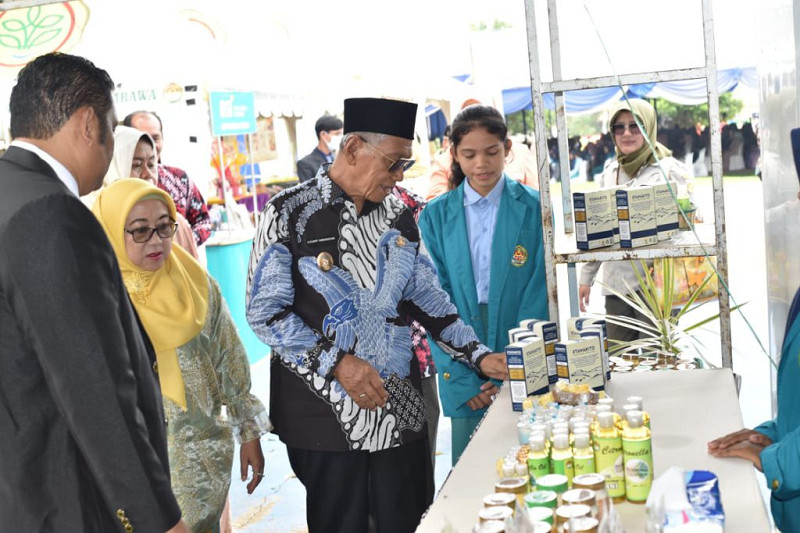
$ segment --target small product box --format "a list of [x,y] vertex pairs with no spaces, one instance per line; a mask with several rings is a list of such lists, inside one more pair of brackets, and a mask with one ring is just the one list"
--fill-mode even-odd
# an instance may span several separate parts
[[526,334],[531,332],[528,328],[520,327],[517,328],[513,328],[508,331],[508,343],[511,344],[518,341],[517,335],[521,334]]
[[558,340],[558,327],[556,323],[537,319],[528,319],[520,322],[521,326],[534,333],[534,335],[543,339],[545,344],[545,350],[549,380],[550,385],[558,381],[558,376],[555,353],[555,345]]
[[607,380],[611,379],[608,348],[609,346],[606,320],[595,318],[572,317],[567,320],[568,339],[575,340],[582,338],[582,332],[588,328],[598,328],[601,336],[601,345],[603,356],[603,362]]
[[605,372],[603,367],[602,354],[600,339],[596,335],[578,340],[568,340],[559,342],[555,344],[556,361],[558,369],[559,381],[564,381],[573,384],[586,384],[594,390],[605,390]]
[[616,200],[620,238],[620,247],[625,248],[631,248],[655,244],[658,242],[655,206],[655,195],[653,187],[644,186],[632,188],[622,188],[616,190]]
[[607,382],[610,378],[610,371],[608,349],[608,341],[604,326],[596,325],[590,325],[583,328],[580,333],[580,338],[594,338],[598,339],[600,347],[602,365],[604,381]]
[[545,347],[543,339],[536,337],[532,337],[522,341],[513,343],[505,347],[509,377],[509,382],[513,411],[523,411],[523,401],[529,396],[545,394],[549,391],[549,384],[545,354]]
[[567,322],[567,329],[568,339],[575,340],[580,338],[580,332],[584,325],[585,324],[591,323],[592,318],[578,317],[570,317]]
[[614,193],[613,189],[601,189],[592,191],[573,193],[573,200],[577,248],[581,250],[588,250],[614,245],[614,231],[617,225],[617,217]]
[[677,233],[679,226],[679,213],[677,204],[675,199],[670,191],[670,186],[677,197],[677,183],[662,183],[653,186],[655,197],[656,218],[658,241],[667,240]]

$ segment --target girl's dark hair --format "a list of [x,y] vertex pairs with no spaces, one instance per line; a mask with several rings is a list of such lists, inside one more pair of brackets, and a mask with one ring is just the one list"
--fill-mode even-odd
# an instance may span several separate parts
[[[465,135],[475,129],[482,128],[492,135],[496,135],[504,143],[507,139],[508,130],[502,114],[492,106],[477,104],[466,107],[460,111],[452,122],[450,135],[452,150],[457,151],[459,145]],[[456,189],[463,181],[465,176],[454,156],[451,165],[451,175],[449,179],[449,189]]]

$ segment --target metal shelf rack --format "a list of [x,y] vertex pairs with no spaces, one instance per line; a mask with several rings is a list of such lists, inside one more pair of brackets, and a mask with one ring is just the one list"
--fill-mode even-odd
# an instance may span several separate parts
[[[717,257],[717,268],[722,282],[727,286],[728,278],[718,93],[711,0],[701,0],[705,65],[701,67],[569,80],[562,79],[561,70],[560,40],[557,19],[557,0],[547,0],[553,82],[543,82],[539,64],[539,51],[534,0],[525,0],[531,87],[543,226],[543,236],[550,319],[558,322],[560,317],[557,284],[557,264],[567,264],[567,275],[570,291],[570,310],[573,316],[578,316],[578,301],[575,262],[583,262],[711,255]],[[631,249],[608,248],[585,252],[576,251],[573,240],[571,247],[565,234],[556,237],[550,191],[550,169],[544,113],[543,94],[554,93],[562,189],[563,229],[566,234],[572,234],[574,226],[571,199],[568,157],[568,147],[564,92],[569,91],[632,84],[693,79],[705,79],[709,110],[710,148],[714,206],[713,241],[698,243],[696,239],[692,242]],[[730,303],[726,291],[721,287],[719,299],[722,366],[732,368],[732,358],[730,320]]]

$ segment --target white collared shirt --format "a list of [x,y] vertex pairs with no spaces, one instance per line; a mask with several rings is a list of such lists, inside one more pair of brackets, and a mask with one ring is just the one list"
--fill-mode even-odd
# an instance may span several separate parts
[[67,168],[51,155],[37,146],[27,142],[18,140],[15,140],[10,143],[10,146],[15,146],[32,152],[38,156],[44,161],[51,166],[57,176],[76,197],[80,197],[78,182]]

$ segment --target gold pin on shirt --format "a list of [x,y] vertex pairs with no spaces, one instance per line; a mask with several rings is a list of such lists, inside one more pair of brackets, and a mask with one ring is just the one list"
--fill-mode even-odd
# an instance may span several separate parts
[[400,236],[396,238],[396,245],[400,247],[402,247],[406,245],[407,243],[406,239],[404,237]]
[[326,252],[322,252],[317,256],[316,261],[318,266],[321,270],[325,272],[330,271],[334,264],[333,258],[330,253]]

